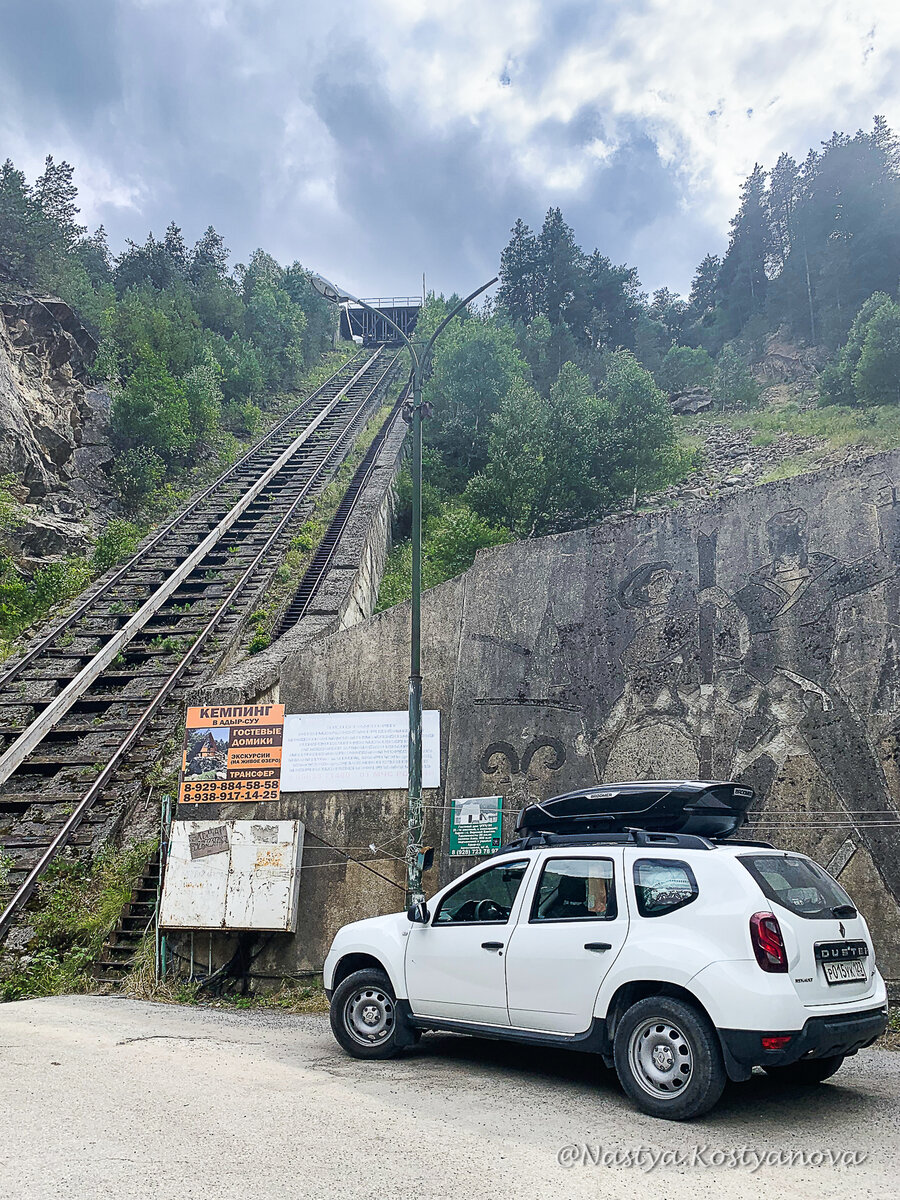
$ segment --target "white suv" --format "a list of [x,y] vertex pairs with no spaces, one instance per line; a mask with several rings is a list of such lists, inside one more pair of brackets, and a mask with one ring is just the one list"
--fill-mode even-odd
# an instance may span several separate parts
[[615,1069],[626,1093],[646,1113],[683,1121],[714,1106],[727,1080],[746,1080],[756,1064],[778,1078],[815,1082],[833,1075],[845,1058],[879,1037],[887,1022],[886,987],[874,963],[868,927],[843,889],[809,857],[750,842],[714,842],[698,835],[630,832],[523,840],[522,848],[506,848],[441,890],[428,905],[347,925],[336,935],[323,971],[334,1035],[350,1055],[383,1059],[415,1044],[423,1031],[445,1030],[598,1053]]

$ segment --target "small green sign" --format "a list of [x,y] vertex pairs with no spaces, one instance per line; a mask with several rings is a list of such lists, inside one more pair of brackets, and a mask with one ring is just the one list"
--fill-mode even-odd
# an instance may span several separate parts
[[501,841],[502,797],[459,798],[452,801],[449,857],[486,855],[500,848]]

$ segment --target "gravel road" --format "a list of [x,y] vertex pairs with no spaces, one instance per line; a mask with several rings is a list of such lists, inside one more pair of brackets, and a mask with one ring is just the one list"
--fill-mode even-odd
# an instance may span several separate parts
[[900,1163],[900,1054],[874,1048],[849,1061],[832,1082],[809,1089],[779,1087],[762,1075],[728,1089],[717,1110],[686,1126],[652,1119],[633,1111],[611,1074],[590,1057],[432,1034],[408,1057],[383,1063],[360,1063],[335,1046],[325,1017],[161,1005],[110,997],[65,997],[0,1005],[0,1197],[21,1200],[50,1198],[204,1200],[358,1197],[400,1200],[603,1198],[742,1197],[767,1193],[783,1198],[878,1197],[895,1193]]

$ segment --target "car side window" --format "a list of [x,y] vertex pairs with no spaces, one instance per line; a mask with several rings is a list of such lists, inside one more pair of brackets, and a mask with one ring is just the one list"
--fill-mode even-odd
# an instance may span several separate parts
[[689,865],[684,861],[665,859],[639,859],[634,863],[633,874],[638,913],[644,917],[658,917],[674,911],[694,901],[699,893],[696,879]]
[[608,859],[566,858],[552,858],[545,863],[532,905],[530,922],[585,920],[611,920],[617,916],[613,861]]
[[465,881],[442,899],[433,920],[432,925],[459,924],[504,924],[508,922],[513,905],[528,864],[528,860],[500,863]]

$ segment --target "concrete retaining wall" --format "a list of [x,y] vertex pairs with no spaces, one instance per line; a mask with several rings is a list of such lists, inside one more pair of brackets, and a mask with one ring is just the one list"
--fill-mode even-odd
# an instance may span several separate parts
[[[423,610],[425,705],[441,709],[443,788],[430,793],[427,839],[442,849],[452,796],[503,794],[507,833],[521,804],[601,780],[656,777],[733,778],[750,782],[766,799],[755,835],[811,854],[838,874],[871,922],[884,974],[900,979],[900,619],[900,509],[895,482],[900,476],[900,453],[892,452],[820,473],[733,492],[713,501],[607,521],[587,530],[483,551],[467,574],[425,594]],[[256,681],[276,690],[290,713],[405,708],[409,609],[403,606],[281,655],[276,675]],[[322,849],[308,853],[301,891],[301,932],[271,944],[259,964],[274,974],[318,969],[334,931],[343,921],[401,907],[402,892],[363,868]],[[300,816],[312,832],[349,851],[399,884],[405,823],[404,793],[285,794],[265,815]],[[429,891],[475,860],[449,861],[442,855],[426,883]],[[224,681],[223,698],[255,699],[253,680]]]

